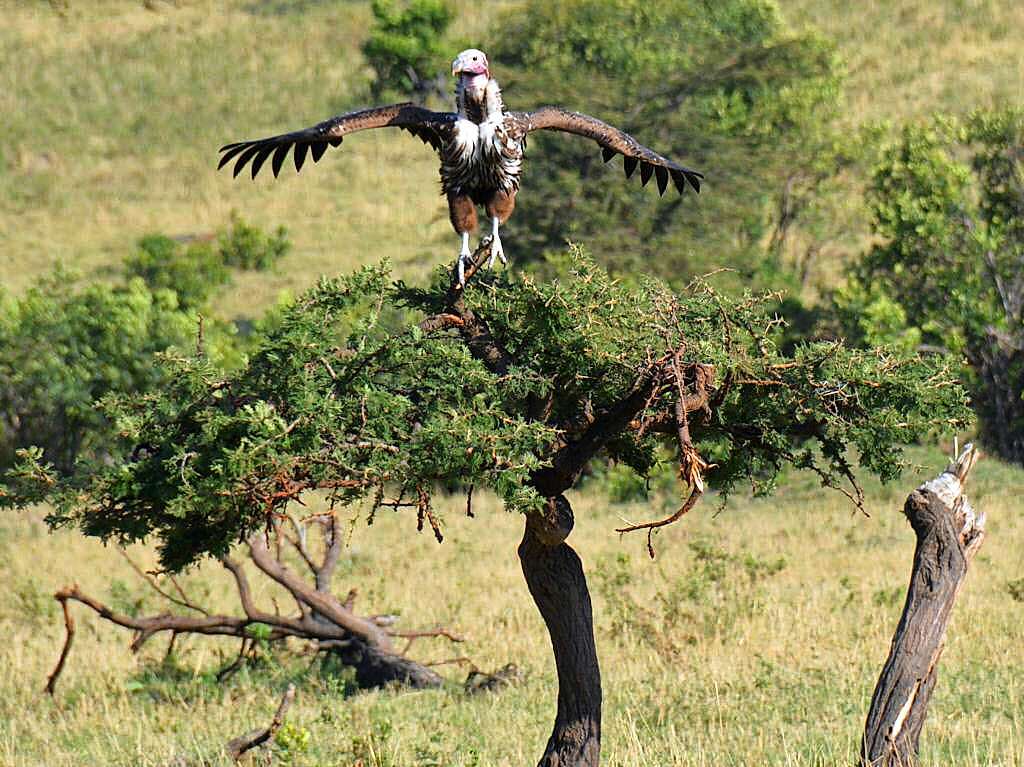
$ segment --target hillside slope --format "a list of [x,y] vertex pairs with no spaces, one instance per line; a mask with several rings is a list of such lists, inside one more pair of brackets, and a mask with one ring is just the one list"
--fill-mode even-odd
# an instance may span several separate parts
[[[456,248],[436,186],[436,161],[428,150],[406,136],[380,132],[360,136],[302,173],[250,181],[215,172],[216,150],[223,142],[310,124],[337,111],[363,106],[369,73],[358,50],[370,21],[369,3],[257,0],[157,2],[150,11],[140,2],[71,2],[62,16],[45,2],[5,2],[0,37],[0,114],[4,115],[0,148],[0,284],[17,291],[57,261],[70,262],[88,274],[118,261],[142,233],[157,231],[174,235],[208,232],[224,224],[232,210],[268,228],[289,225],[296,245],[295,253],[277,275],[245,275],[221,309],[227,317],[266,304],[283,289],[300,289],[321,274],[342,271],[356,264],[390,256],[404,275],[422,273]],[[783,0],[782,9],[794,25],[809,24],[836,38],[850,66],[849,121],[920,116],[936,108],[963,110],[998,99],[1024,98],[1024,43],[1011,30],[1024,28],[1024,7],[992,0],[910,0],[894,5],[880,2],[837,5],[819,0]],[[486,27],[510,2],[481,5],[459,2],[454,38],[484,43],[495,34]]]

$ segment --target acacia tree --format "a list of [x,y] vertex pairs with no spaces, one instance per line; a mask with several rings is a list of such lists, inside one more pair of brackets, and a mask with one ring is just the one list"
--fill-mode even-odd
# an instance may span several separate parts
[[430,528],[440,542],[445,525],[431,501],[436,487],[490,488],[526,520],[519,553],[526,582],[550,632],[559,683],[556,720],[540,765],[597,765],[600,746],[602,692],[589,595],[580,559],[566,541],[576,520],[567,494],[593,459],[612,458],[646,475],[667,451],[677,462],[685,500],[671,517],[623,529],[644,531],[653,555],[653,534],[691,509],[710,486],[726,494],[740,482],[770,492],[779,470],[788,465],[816,472],[825,485],[842,488],[859,503],[852,460],[886,480],[899,474],[899,446],[934,428],[958,428],[968,416],[963,392],[938,360],[843,348],[837,343],[807,344],[784,356],[772,341],[779,324],[767,311],[772,296],[723,297],[701,281],[677,294],[655,279],[619,284],[577,251],[570,279],[539,282],[529,277],[478,273],[487,248],[477,250],[465,290],[443,269],[426,288],[391,282],[386,266],[364,269],[349,277],[323,280],[284,311],[243,367],[227,374],[202,356],[166,357],[168,386],[143,396],[109,398],[102,404],[121,429],[123,453],[107,465],[84,465],[71,479],[60,479],[35,452],[24,452],[0,499],[10,506],[50,497],[52,525],[75,525],[88,534],[125,543],[154,537],[165,568],[180,569],[207,555],[225,556],[233,544],[257,533],[310,492],[324,494],[330,510],[363,509],[370,522],[380,507],[410,508],[419,529]]

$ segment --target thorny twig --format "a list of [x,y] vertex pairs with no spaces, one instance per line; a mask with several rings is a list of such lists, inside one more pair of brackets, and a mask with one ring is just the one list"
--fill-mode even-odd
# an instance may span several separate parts
[[209,614],[205,609],[195,604],[189,600],[180,586],[175,579],[171,577],[172,582],[182,599],[178,599],[170,595],[159,586],[152,574],[144,571],[132,560],[123,547],[118,547],[118,551],[132,569],[135,572],[160,595],[169,601],[182,607],[187,608],[208,616]]

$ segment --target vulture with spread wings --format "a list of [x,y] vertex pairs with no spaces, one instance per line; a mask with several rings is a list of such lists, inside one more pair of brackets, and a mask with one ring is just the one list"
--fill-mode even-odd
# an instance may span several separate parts
[[486,54],[472,48],[459,54],[453,63],[452,74],[457,77],[455,113],[436,112],[408,103],[367,109],[336,116],[310,128],[266,138],[228,144],[221,149],[220,169],[232,162],[235,177],[249,165],[253,179],[268,161],[276,178],[291,149],[296,171],[300,171],[308,155],[317,163],[329,146],[338,147],[347,135],[370,128],[395,127],[406,130],[432,146],[440,156],[442,193],[447,196],[451,221],[462,242],[458,265],[461,282],[466,260],[470,257],[469,237],[477,229],[477,206],[483,206],[493,226],[489,265],[497,258],[506,263],[498,229],[512,214],[518,189],[527,134],[537,130],[555,130],[583,136],[600,144],[606,162],[617,154],[623,155],[626,177],[630,177],[638,167],[644,186],[653,176],[662,195],[671,182],[681,195],[688,185],[698,193],[703,174],[679,165],[640,144],[629,135],[593,117],[547,105],[530,113],[505,111],[497,81],[491,78]]

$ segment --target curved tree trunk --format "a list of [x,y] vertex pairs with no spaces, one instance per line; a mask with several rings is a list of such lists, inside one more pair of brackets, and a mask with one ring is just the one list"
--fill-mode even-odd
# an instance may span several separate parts
[[976,515],[963,493],[963,484],[978,455],[969,444],[960,457],[937,478],[922,485],[907,498],[904,511],[917,537],[911,580],[902,617],[893,638],[890,652],[873,695],[862,742],[860,767],[911,767],[918,764],[918,741],[936,681],[938,660],[943,648],[948,625],[957,596],[966,576],[968,568],[984,537],[984,515]]
[[559,688],[554,728],[538,767],[597,767],[600,758],[601,682],[593,630],[592,605],[581,562],[575,551],[564,542],[573,526],[572,510],[563,495],[549,501],[546,518],[528,517],[524,534],[518,552],[526,582],[549,631],[556,663]]

